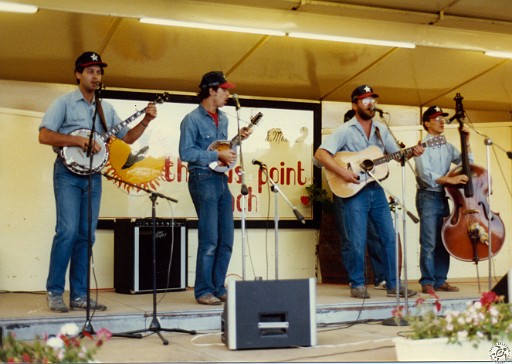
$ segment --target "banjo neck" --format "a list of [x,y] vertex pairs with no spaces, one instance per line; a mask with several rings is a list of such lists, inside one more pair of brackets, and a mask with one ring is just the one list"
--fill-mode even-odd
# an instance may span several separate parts
[[146,106],[145,108],[136,112],[132,115],[103,134],[102,135],[103,139],[108,141],[111,137],[119,132],[126,126],[132,122],[140,116],[146,112],[147,108]]

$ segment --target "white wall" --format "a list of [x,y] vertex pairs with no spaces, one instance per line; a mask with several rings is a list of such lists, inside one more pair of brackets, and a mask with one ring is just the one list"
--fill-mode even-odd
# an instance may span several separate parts
[[[19,291],[44,290],[55,221],[55,211],[51,168],[54,158],[51,148],[39,144],[37,140],[37,129],[44,111],[55,97],[70,90],[74,86],[49,85],[0,81],[0,142],[2,153],[0,160],[0,185],[3,191],[0,195],[0,205],[4,210],[0,225],[0,290]],[[315,247],[318,233],[314,230],[291,230],[281,229],[279,235],[279,278],[303,278],[315,276],[316,269]],[[255,276],[275,278],[274,230],[248,229],[248,240],[249,248],[245,251],[252,256],[246,258],[246,278],[251,279]],[[511,199],[509,191],[512,174],[511,162],[502,151],[498,150],[491,154],[491,167],[494,193],[491,200],[493,210],[500,213],[507,229],[512,225]],[[380,105],[391,114],[393,129],[399,139],[409,146],[415,144],[421,138],[423,131],[418,125],[420,111],[409,107]],[[94,251],[95,268],[99,288],[113,288],[113,231],[99,230]],[[496,144],[507,150],[512,150],[512,122],[475,124],[477,130],[491,137]],[[407,262],[409,269],[409,279],[419,278],[418,227],[407,218],[406,237]],[[345,103],[323,103],[325,133],[338,124],[349,106]],[[512,249],[509,233],[503,248],[495,259],[494,265],[498,278],[510,268]],[[242,274],[241,241],[240,230],[235,232],[235,249],[229,269],[229,279],[238,279]],[[189,230],[188,283],[192,285],[195,277],[195,254],[197,243],[197,231]],[[452,259],[451,278],[476,278],[474,265]],[[401,170],[395,162],[390,162],[390,176],[384,183],[393,194],[401,195]],[[416,214],[414,204],[415,184],[412,172],[406,168],[406,192],[405,206]],[[477,164],[486,165],[486,151],[482,137],[473,133],[471,141]],[[458,146],[458,135],[453,126],[446,133],[448,139]],[[480,277],[487,277],[487,262],[480,262]],[[403,222],[399,216],[399,228]],[[484,113],[488,119],[490,113]]]

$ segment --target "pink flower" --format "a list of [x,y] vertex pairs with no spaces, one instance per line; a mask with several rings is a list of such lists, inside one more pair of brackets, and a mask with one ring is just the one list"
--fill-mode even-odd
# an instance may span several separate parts
[[490,305],[498,300],[498,297],[495,292],[491,291],[489,292],[487,292],[483,293],[481,299],[480,297],[480,302],[484,307],[489,308]]
[[106,340],[106,341],[110,340],[112,336],[112,332],[111,332],[107,329],[106,328],[102,328],[97,332],[97,336]]

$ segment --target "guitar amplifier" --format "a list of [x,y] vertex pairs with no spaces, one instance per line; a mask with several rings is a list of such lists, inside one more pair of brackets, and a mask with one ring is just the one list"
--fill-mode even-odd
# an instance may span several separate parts
[[[153,289],[153,235],[152,218],[147,219],[116,219],[114,230],[114,288],[117,293],[128,293],[132,294],[143,293],[151,293]],[[156,291],[174,291],[185,290],[187,286],[187,242],[188,238],[186,220],[156,219],[155,226],[156,264]]]

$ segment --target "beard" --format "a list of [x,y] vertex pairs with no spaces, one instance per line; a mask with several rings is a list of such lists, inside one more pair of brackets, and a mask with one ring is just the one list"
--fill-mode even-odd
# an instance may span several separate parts
[[356,111],[359,116],[364,120],[371,120],[375,115],[375,111],[369,109],[363,108],[358,106]]

